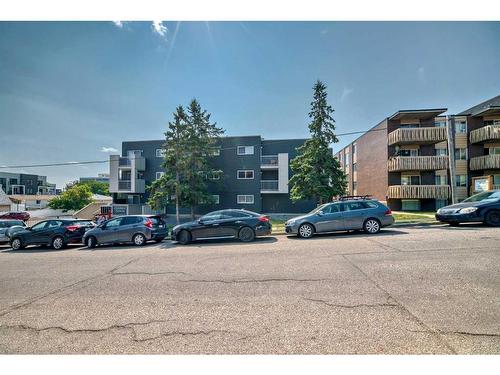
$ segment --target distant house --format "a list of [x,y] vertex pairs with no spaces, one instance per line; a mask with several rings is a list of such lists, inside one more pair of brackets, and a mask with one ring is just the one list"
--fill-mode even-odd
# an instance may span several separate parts
[[5,192],[4,192],[2,188],[0,188],[0,212],[10,211],[12,202]]

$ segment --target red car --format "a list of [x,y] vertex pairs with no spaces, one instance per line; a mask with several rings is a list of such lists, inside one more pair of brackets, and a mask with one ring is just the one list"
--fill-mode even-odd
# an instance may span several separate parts
[[18,212],[10,211],[12,212],[0,213],[0,219],[10,219],[26,221],[30,219],[30,215],[28,212],[20,211],[22,212]]

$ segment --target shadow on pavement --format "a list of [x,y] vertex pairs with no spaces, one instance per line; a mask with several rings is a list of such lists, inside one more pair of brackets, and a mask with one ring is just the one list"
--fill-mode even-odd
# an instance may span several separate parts
[[187,245],[182,245],[175,242],[163,242],[159,245],[163,248],[180,247],[186,248],[199,247],[212,247],[229,244],[237,244],[243,246],[249,246],[262,243],[273,243],[277,242],[277,238],[271,236],[269,237],[257,237],[254,241],[250,242],[242,242],[237,239],[222,239],[204,240],[194,241]]
[[379,233],[375,234],[368,234],[363,231],[353,231],[345,232],[347,231],[339,232],[325,233],[321,233],[315,234],[312,238],[306,239],[301,238],[296,235],[287,235],[287,238],[294,240],[315,240],[327,238],[348,238],[353,237],[357,238],[361,237],[374,238],[387,236],[391,236],[408,234],[408,232],[399,230],[389,229],[382,229]]
[[62,249],[58,250],[53,249],[49,246],[38,246],[40,245],[29,246],[24,249],[18,250],[14,250],[8,245],[4,246],[0,246],[0,252],[5,253],[15,254],[20,253],[51,253],[62,252],[70,250],[77,249],[83,245],[77,244],[71,244],[66,247]]

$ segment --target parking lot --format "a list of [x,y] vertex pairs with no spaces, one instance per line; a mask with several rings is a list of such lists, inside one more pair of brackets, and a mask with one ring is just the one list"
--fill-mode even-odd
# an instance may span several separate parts
[[195,243],[185,247],[167,242],[142,247],[124,246],[99,247],[91,250],[76,245],[60,251],[41,248],[13,251],[7,246],[0,246],[0,353],[269,353],[341,354],[346,353],[500,353],[500,229],[467,224],[457,228],[443,226],[392,227],[372,236],[361,233],[322,235],[309,240],[283,236],[261,238],[251,244],[234,241]]

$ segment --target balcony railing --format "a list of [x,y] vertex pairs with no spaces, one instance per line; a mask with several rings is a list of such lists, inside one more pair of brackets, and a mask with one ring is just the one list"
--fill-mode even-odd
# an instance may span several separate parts
[[119,166],[131,166],[131,160],[129,158],[125,157],[120,157],[119,160]]
[[131,189],[131,181],[129,180],[120,180],[122,181],[118,181],[118,188],[119,190],[130,191]]
[[473,170],[499,169],[500,169],[500,155],[486,155],[484,156],[474,157],[470,159],[470,169]]
[[413,156],[407,157],[401,156],[399,157],[395,157],[388,160],[388,169],[390,172],[397,171],[422,170],[439,170],[448,168],[448,156]]
[[470,134],[470,143],[478,143],[491,140],[500,140],[500,125],[490,125],[471,131]]
[[265,155],[261,156],[261,166],[264,167],[278,167],[279,163],[278,156],[276,155]]
[[261,180],[261,190],[272,191],[278,191],[279,189],[278,180]]
[[450,185],[392,185],[394,186],[389,186],[388,193],[387,192],[388,198],[397,199],[448,199],[450,196]]
[[388,145],[403,144],[432,144],[447,140],[447,127],[422,127],[420,128],[411,128],[409,129],[399,128],[388,134]]

